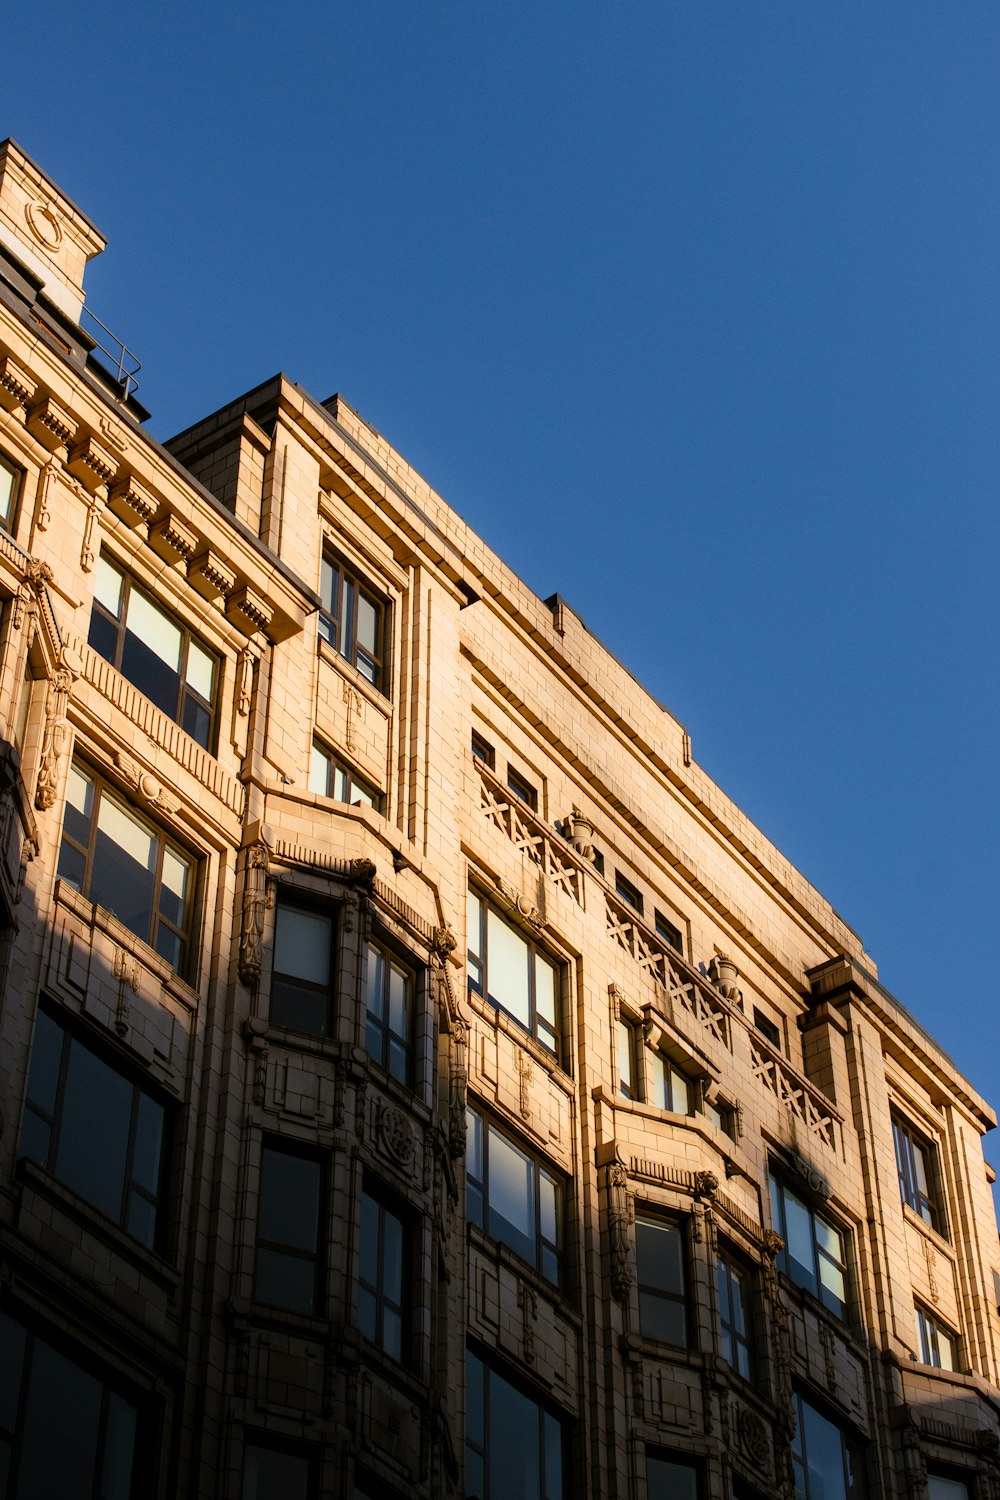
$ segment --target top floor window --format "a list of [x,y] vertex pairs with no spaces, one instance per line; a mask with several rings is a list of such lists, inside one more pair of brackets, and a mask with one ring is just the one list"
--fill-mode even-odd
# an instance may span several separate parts
[[494,746],[481,734],[473,729],[471,736],[471,746],[473,757],[485,765],[491,770],[495,770],[496,758]]
[[557,1052],[557,1021],[558,969],[542,952],[470,888],[468,895],[468,985],[470,990],[481,995],[497,1008],[506,1012],[551,1052]]
[[319,636],[355,667],[364,678],[377,688],[384,689],[384,641],[385,605],[370,589],[329,554],[325,554],[322,562]]
[[134,933],[150,945],[180,973],[186,970],[193,918],[195,871],[193,859],[131,808],[96,777],[75,764],[70,767],[62,840],[57,871],[58,877],[79,890],[83,896],[113,913]]
[[11,529],[21,478],[20,472],[0,456],[0,527],[7,530]]
[[846,1315],[847,1272],[845,1235],[825,1217],[808,1206],[787,1187],[772,1176],[770,1182],[774,1226],[786,1244],[777,1262],[793,1282],[812,1293],[840,1318]]
[[615,886],[616,896],[641,916],[643,912],[643,897],[639,890],[621,871],[615,870]]
[[937,1187],[936,1155],[933,1147],[923,1140],[904,1122],[894,1117],[892,1123],[896,1162],[901,1201],[907,1204],[929,1225],[939,1233],[944,1233],[944,1221],[939,1202]]
[[538,811],[538,791],[517,768],[508,763],[507,785],[517,798],[534,811]]
[[218,662],[185,627],[181,626],[135,583],[102,555],[98,560],[88,644],[206,750],[214,748]]
[[654,914],[655,930],[658,936],[671,947],[683,954],[683,937],[680,929],[657,909]]

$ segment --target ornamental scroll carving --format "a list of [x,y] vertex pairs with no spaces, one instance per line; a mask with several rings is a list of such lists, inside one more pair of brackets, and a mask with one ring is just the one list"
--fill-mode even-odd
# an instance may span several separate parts
[[606,1179],[610,1269],[610,1276],[613,1295],[621,1303],[627,1306],[633,1282],[630,1229],[634,1219],[634,1207],[626,1170],[620,1163],[612,1163],[607,1168]]
[[469,1024],[457,1015],[451,1022],[450,1032],[449,1079],[449,1151],[452,1158],[456,1159],[464,1155],[466,1147],[466,1124]]
[[55,672],[50,682],[46,706],[45,724],[35,796],[35,807],[41,811],[47,811],[55,802],[60,781],[62,761],[71,735],[71,730],[66,715],[67,706],[75,675],[66,665],[61,665]]
[[250,988],[257,985],[260,977],[265,914],[268,902],[267,879],[271,852],[269,843],[262,834],[246,851],[241,918],[241,928],[238,970],[241,981]]

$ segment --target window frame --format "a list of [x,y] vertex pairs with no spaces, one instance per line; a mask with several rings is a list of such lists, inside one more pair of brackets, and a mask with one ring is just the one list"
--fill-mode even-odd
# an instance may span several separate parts
[[[57,878],[78,891],[84,899],[109,911],[138,938],[150,947],[184,979],[191,972],[195,952],[201,860],[187,847],[140,809],[99,772],[92,770],[87,762],[74,758],[69,769],[69,777],[77,776],[90,785],[93,793],[86,843],[66,828],[70,816],[86,817],[72,805],[67,789],[57,863]],[[152,836],[156,843],[156,861],[150,896],[150,921],[146,932],[141,932],[94,895],[96,846],[101,833],[110,841],[112,836],[100,828],[100,811],[106,801],[115,806],[120,814]],[[166,853],[186,868],[188,885],[185,898],[186,913],[184,923],[179,926],[160,910],[164,897],[163,869]],[[161,951],[161,926],[175,939],[177,959]],[[84,865],[79,879],[67,872],[68,848]]]
[[[656,1051],[653,1055],[653,1102],[657,1108],[673,1113],[689,1116],[692,1111],[694,1082],[664,1051]],[[674,1097],[683,1088],[683,1108],[678,1108],[679,1098]]]
[[[206,645],[197,631],[190,628],[172,611],[162,605],[153,592],[102,551],[98,560],[98,567],[106,567],[120,579],[119,615],[115,616],[98,597],[96,583],[88,626],[88,646],[209,754],[215,754],[218,741],[222,679],[222,656]],[[150,696],[142,682],[122,669],[128,633],[128,615],[133,592],[181,635],[181,665],[176,675],[178,683],[176,708],[172,711]],[[209,699],[188,684],[187,675],[192,643],[212,662],[212,693]],[[92,641],[96,618],[108,629],[114,632],[114,648],[110,655]],[[207,716],[207,728],[204,738],[185,724],[188,702]]]
[[[961,1342],[957,1334],[917,1301],[915,1305],[915,1317],[921,1363],[930,1367],[953,1373],[960,1372],[959,1357]],[[942,1358],[942,1343],[949,1354],[947,1361]]]
[[[25,1089],[18,1154],[36,1163],[57,1182],[80,1196],[95,1210],[149,1251],[161,1255],[165,1248],[173,1122],[173,1112],[168,1101],[131,1066],[62,1014],[56,1006],[46,1002],[37,1008],[33,1031],[31,1057]],[[112,1213],[85,1191],[82,1185],[60,1171],[60,1152],[78,1138],[71,1119],[67,1120],[70,1072],[74,1049],[82,1050],[94,1064],[108,1071],[131,1090],[118,1213]],[[148,1150],[149,1111],[143,1109],[143,1099],[158,1112],[157,1120],[154,1182],[142,1182],[137,1156],[145,1133]],[[50,1067],[55,1063],[51,1084],[52,1108],[31,1092],[41,1081],[37,1070],[46,1065],[46,1053]],[[152,1209],[151,1227],[145,1235],[130,1226],[134,1202]],[[101,1160],[107,1163],[109,1114],[106,1108],[101,1119]],[[28,1131],[37,1135],[42,1131],[48,1132],[44,1151],[37,1150],[25,1140]],[[52,1032],[46,1042],[43,1031],[50,1026],[62,1034],[57,1045]],[[58,1044],[58,1059],[53,1057]]]
[[683,957],[685,952],[684,943],[684,936],[682,930],[661,911],[654,907],[654,930],[658,938]]
[[947,1225],[943,1208],[938,1153],[934,1144],[914,1128],[897,1111],[891,1111],[891,1117],[895,1162],[901,1202],[908,1207],[929,1227],[944,1238],[947,1237]]
[[[254,1256],[253,1299],[259,1304],[304,1317],[316,1317],[322,1308],[326,1238],[325,1229],[327,1194],[327,1162],[324,1155],[287,1137],[263,1136],[261,1140],[258,1170],[257,1194],[253,1241]],[[315,1238],[311,1248],[260,1233],[270,1172],[266,1163],[270,1159],[276,1160],[274,1171],[279,1174],[288,1172],[287,1162],[292,1159],[306,1163],[315,1169]],[[278,1263],[290,1261],[311,1266],[312,1276],[308,1301],[279,1300],[262,1290],[261,1250],[268,1256],[279,1258]],[[279,1158],[284,1158],[286,1165],[282,1167]],[[266,1274],[273,1275],[273,1267]]]
[[516,766],[508,761],[506,786],[530,811],[537,814],[539,810],[539,791]]
[[[321,741],[315,738],[311,746],[308,788],[314,794],[327,797],[348,806],[364,805],[379,813],[383,810],[383,795],[357,772],[354,767]],[[324,768],[322,788],[315,784],[320,779],[316,772],[321,761]]]
[[[563,964],[549,955],[543,947],[512,922],[470,883],[467,900],[467,982],[469,991],[479,995],[483,1001],[508,1016],[540,1046],[558,1060],[560,1056]],[[490,992],[490,919],[502,925],[525,949],[527,1018]],[[539,964],[551,970],[553,1013],[551,1022],[539,1011],[538,996]],[[473,902],[478,907],[478,935],[473,932]]]
[[[566,1185],[563,1176],[522,1145],[474,1103],[467,1105],[466,1190],[466,1218],[497,1244],[503,1244],[553,1285],[562,1290],[566,1279]],[[522,1160],[530,1174],[530,1230],[523,1233],[522,1240],[532,1246],[528,1255],[517,1237],[519,1227],[511,1225],[512,1233],[504,1235],[503,1224],[508,1223],[494,1206],[496,1194],[491,1192],[491,1176],[495,1187],[496,1173],[491,1173],[491,1137]],[[543,1224],[551,1211],[555,1236],[544,1233]],[[551,1210],[546,1208],[543,1182],[551,1189]]]
[[[778,1268],[795,1284],[814,1297],[843,1322],[848,1322],[851,1302],[850,1257],[850,1234],[789,1187],[783,1178],[771,1171],[769,1177],[772,1212],[774,1226],[785,1244],[777,1259]],[[792,1257],[787,1222],[786,1198],[791,1199],[808,1216],[813,1265],[809,1267]],[[841,1256],[839,1260],[821,1245],[816,1233],[817,1223],[835,1235],[840,1242]],[[840,1274],[845,1295],[842,1299],[822,1274],[825,1266],[832,1266]],[[806,1273],[806,1278],[796,1274],[794,1267],[801,1267]]]
[[[357,1284],[357,1319],[360,1332],[397,1363],[406,1366],[411,1362],[411,1331],[412,1287],[413,1213],[380,1183],[366,1176],[362,1187],[359,1235],[359,1262]],[[397,1226],[398,1265],[387,1265],[387,1219]],[[366,1243],[366,1203],[377,1216],[374,1244]],[[373,1315],[370,1323],[362,1311],[362,1292],[369,1299]],[[396,1282],[395,1294],[386,1284],[391,1278]],[[397,1334],[393,1339],[391,1319],[395,1319]]]
[[[332,548],[324,546],[321,565],[320,593],[321,601],[318,626],[319,639],[344,660],[373,688],[385,695],[387,676],[387,632],[389,609],[388,601],[355,569],[343,561]],[[374,638],[370,648],[358,642],[358,615],[360,600],[367,604],[374,616]]]
[[[637,1328],[642,1339],[674,1348],[691,1349],[695,1347],[695,1321],[689,1303],[691,1287],[687,1223],[683,1217],[662,1212],[654,1205],[638,1206],[635,1217],[636,1287],[638,1307]],[[647,1259],[645,1269],[642,1231],[650,1231],[658,1235],[669,1235],[676,1245],[676,1251],[668,1251],[668,1256],[676,1255],[676,1265],[679,1272],[678,1284],[650,1279],[646,1271],[652,1269]],[[664,1306],[679,1310],[682,1336],[679,1340],[651,1331],[649,1314]],[[648,1314],[644,1319],[644,1304]]]
[[8,474],[9,482],[5,507],[0,499],[0,528],[13,536],[15,520],[25,480],[25,470],[14,462],[4,453],[0,453],[0,498],[4,489],[3,476]]
[[[405,1087],[411,1089],[415,1086],[415,1041],[418,982],[415,968],[404,960],[380,934],[375,933],[367,940],[365,955],[365,1046],[369,1057],[381,1068]],[[404,983],[404,1017],[405,1031],[401,1032],[393,1026],[392,975],[395,971],[402,976]],[[371,998],[373,988],[372,961],[373,953],[380,964],[382,971],[382,1014],[373,1013]],[[378,1047],[371,1045],[377,1033]],[[394,1057],[401,1059],[394,1067]]]
[[[290,889],[280,891],[275,902],[272,936],[272,958],[268,1007],[268,1024],[302,1035],[325,1039],[332,1038],[335,1023],[334,1008],[338,928],[337,918],[331,906],[322,907],[302,893]],[[281,915],[283,911],[326,923],[329,935],[327,976],[323,983],[278,968]],[[279,1006],[316,1003],[322,1012],[320,1026],[297,1025],[294,1012],[288,1009],[283,1016],[275,1014],[277,1000]]]
[[[721,1356],[732,1370],[746,1381],[753,1381],[756,1373],[755,1340],[755,1274],[748,1264],[725,1245],[719,1244],[716,1250],[715,1276],[718,1325],[718,1343]],[[734,1286],[739,1288],[742,1307],[737,1309],[733,1292]],[[734,1359],[726,1353],[727,1345],[737,1353]],[[739,1327],[738,1311],[742,1312],[743,1329]]]
[[614,887],[616,897],[633,911],[642,919],[644,912],[644,897],[639,888],[620,870],[616,867]]
[[[537,1487],[532,1491],[520,1490],[520,1500],[566,1500],[570,1492],[571,1468],[567,1419],[522,1383],[508,1377],[494,1362],[468,1346],[466,1353],[465,1493],[469,1500],[509,1500],[510,1490],[503,1485],[504,1475],[494,1493],[491,1456],[506,1448],[527,1443],[523,1425],[517,1423],[517,1431],[494,1434],[494,1411],[498,1404],[491,1383],[497,1380],[518,1398],[534,1407],[538,1415],[537,1437],[538,1465]],[[479,1471],[478,1477],[472,1473],[471,1454]]]
[[[838,1500],[837,1495],[830,1495],[826,1485],[830,1478],[828,1473],[823,1473],[824,1488],[814,1496],[809,1478],[809,1458],[805,1411],[809,1413],[839,1435],[841,1445],[843,1500],[862,1500],[867,1491],[867,1473],[863,1445],[848,1432],[846,1428],[808,1400],[796,1388],[793,1392],[795,1416],[795,1428],[792,1440],[793,1483],[795,1500]],[[850,1483],[850,1465],[855,1468],[858,1478],[855,1484]],[[799,1471],[804,1478],[804,1489],[799,1486]]]

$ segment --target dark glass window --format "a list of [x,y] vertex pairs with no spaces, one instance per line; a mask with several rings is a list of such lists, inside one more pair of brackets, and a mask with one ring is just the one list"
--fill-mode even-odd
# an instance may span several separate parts
[[111,1385],[78,1364],[5,1313],[0,1313],[0,1492],[10,1500],[130,1500],[149,1491],[137,1473],[140,1410]]
[[470,1500],[565,1500],[569,1491],[563,1422],[533,1397],[511,1383],[470,1351],[467,1357],[466,1394],[466,1467],[464,1493]]
[[75,763],[70,768],[57,876],[80,891],[88,900],[107,909],[181,973],[186,972],[194,909],[195,861],[153,824],[145,819],[98,778]]
[[533,811],[538,811],[538,790],[513,766],[508,764],[507,786],[513,793]]
[[319,634],[334,650],[352,664],[366,680],[381,689],[384,685],[384,643],[385,607],[382,601],[361,581],[330,555],[325,555],[322,564]]
[[663,1342],[687,1348],[689,1340],[688,1328],[684,1233],[681,1224],[657,1218],[638,1217],[635,1225],[640,1332],[644,1338]]
[[316,1467],[313,1455],[301,1449],[291,1449],[275,1446],[266,1440],[247,1436],[244,1447],[244,1467],[241,1500],[316,1500]]
[[213,749],[215,734],[216,694],[219,674],[217,657],[205,649],[192,633],[173,619],[127,575],[102,556],[98,559],[88,644],[203,747]]
[[618,897],[639,915],[643,914],[643,897],[638,888],[621,872],[616,869],[615,876],[615,890]]
[[734,1140],[738,1137],[736,1110],[730,1105],[721,1101],[706,1100],[703,1105],[704,1113],[713,1124]]
[[320,1159],[290,1147],[271,1142],[262,1145],[256,1245],[255,1297],[260,1301],[305,1314],[314,1313],[317,1304],[320,1261],[320,1230],[323,1193],[323,1168]]
[[921,1363],[949,1371],[957,1370],[957,1338],[919,1305],[916,1308],[916,1315]]
[[309,790],[350,805],[362,804],[380,811],[381,797],[356,771],[319,743],[314,742],[311,754],[309,782]]
[[626,1099],[637,1100],[641,1098],[640,1069],[638,1063],[640,1047],[636,1023],[623,1016],[617,1024],[619,1091]]
[[468,896],[468,987],[512,1017],[552,1053],[557,1051],[557,1021],[558,969],[538,948],[470,888]]
[[402,1216],[379,1195],[367,1189],[362,1193],[360,1263],[358,1297],[358,1319],[361,1332],[399,1362],[407,1357],[406,1298],[406,1269],[409,1262],[407,1227]]
[[656,910],[654,914],[655,932],[668,945],[683,954],[683,938],[680,929],[666,918],[660,911]]
[[473,729],[471,737],[471,745],[473,757],[483,763],[491,770],[495,769],[495,748],[481,734]]
[[146,1246],[154,1249],[161,1242],[165,1191],[167,1117],[163,1104],[44,1010],[38,1010],[21,1133],[21,1154],[36,1162]]
[[770,1182],[774,1226],[786,1244],[778,1259],[779,1268],[787,1273],[793,1282],[816,1296],[840,1318],[846,1315],[847,1271],[845,1235],[830,1220],[804,1203],[786,1186],[772,1176]]
[[663,1456],[646,1452],[646,1500],[699,1500],[698,1469],[692,1463],[679,1458]]
[[491,1238],[509,1246],[554,1283],[559,1284],[561,1277],[562,1245],[562,1193],[560,1179],[528,1153],[522,1150],[474,1109],[467,1113],[466,1186],[468,1220],[483,1229]]
[[12,529],[21,479],[21,472],[0,456],[0,527],[8,531]]
[[947,1475],[940,1473],[929,1473],[927,1477],[927,1500],[971,1500],[971,1491],[967,1480],[951,1475]]
[[745,1379],[750,1379],[752,1371],[751,1344],[751,1309],[750,1305],[751,1279],[749,1270],[727,1253],[719,1251],[716,1260],[716,1283],[719,1323],[719,1347],[722,1358]]
[[332,1023],[331,1007],[334,922],[330,914],[279,901],[275,918],[274,954],[269,1015],[273,1024],[318,1036],[328,1036]]
[[859,1445],[839,1426],[822,1415],[800,1395],[795,1394],[796,1419],[792,1448],[795,1490],[795,1500],[862,1500],[865,1493],[862,1458]]
[[753,1022],[755,1029],[761,1033],[774,1049],[781,1050],[781,1038],[778,1026],[758,1008],[754,1006],[753,1015]]
[[934,1148],[920,1137],[904,1122],[894,1116],[892,1123],[897,1170],[901,1200],[908,1205],[929,1225],[940,1233],[944,1233],[944,1219],[940,1207],[940,1197],[937,1187],[937,1163]]
[[386,946],[377,942],[369,942],[367,953],[366,996],[366,1047],[370,1056],[402,1083],[409,1084],[411,1077],[413,976]]

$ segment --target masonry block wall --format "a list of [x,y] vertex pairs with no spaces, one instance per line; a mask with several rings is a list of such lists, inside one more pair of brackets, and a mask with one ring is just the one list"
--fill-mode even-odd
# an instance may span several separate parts
[[[0,1085],[0,1348],[11,1394],[0,1412],[0,1464],[11,1500],[48,1496],[544,1500],[1000,1498],[999,1244],[980,1138],[996,1117],[878,978],[855,933],[696,765],[687,732],[591,636],[566,600],[536,598],[343,397],[321,403],[278,375],[162,446],[149,438],[136,397],[103,371],[77,326],[84,263],[104,239],[17,146],[0,146]],[[57,1402],[76,1413],[61,1445],[41,1440]],[[52,221],[76,238],[75,259],[46,248]]]

